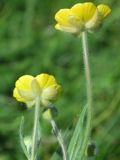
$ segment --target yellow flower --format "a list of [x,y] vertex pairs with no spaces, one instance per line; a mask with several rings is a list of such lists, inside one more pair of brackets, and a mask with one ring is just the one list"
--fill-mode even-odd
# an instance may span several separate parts
[[40,97],[40,101],[42,105],[46,106],[50,105],[53,100],[54,102],[60,93],[61,91],[61,86],[57,84],[56,80],[55,80],[54,76],[46,74],[41,74],[34,77],[29,75],[25,75],[21,77],[16,81],[15,86],[13,93],[13,95],[18,101],[26,103],[29,106],[27,107],[32,107],[30,106],[34,105],[36,98]]
[[55,26],[56,29],[59,30],[66,32],[68,32],[79,35],[80,33],[81,32],[87,30],[87,31],[91,31],[97,28],[103,21],[106,16],[108,16],[111,11],[111,10],[107,5],[101,4],[97,6],[96,6],[91,2],[87,2],[85,3],[81,3],[75,4],[72,8],[68,9],[61,9],[57,12],[55,16],[55,21],[56,19],[57,23]]

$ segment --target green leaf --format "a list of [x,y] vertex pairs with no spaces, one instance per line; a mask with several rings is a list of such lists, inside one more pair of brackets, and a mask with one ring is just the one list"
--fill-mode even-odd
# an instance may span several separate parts
[[24,153],[28,160],[29,160],[29,152],[28,154],[27,149],[24,142],[23,132],[24,126],[24,117],[22,117],[20,125],[19,133],[20,143]]
[[81,147],[84,133],[84,121],[86,113],[87,105],[83,108],[83,109],[79,117],[79,119],[77,123],[72,137],[69,145],[68,150],[69,160],[76,160],[77,157]]

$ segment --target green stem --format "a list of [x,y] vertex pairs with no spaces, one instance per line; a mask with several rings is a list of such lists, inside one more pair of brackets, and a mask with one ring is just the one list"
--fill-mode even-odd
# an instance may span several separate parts
[[87,38],[87,34],[88,33],[84,32],[82,34],[82,38],[83,54],[84,63],[85,71],[86,85],[87,97],[87,101],[88,105],[87,112],[87,123],[85,133],[85,138],[84,138],[81,150],[79,159],[82,160],[84,156],[86,148],[87,148],[87,146],[91,132],[91,128],[92,116],[92,90],[91,85],[90,70],[89,66],[88,53],[89,55],[88,48]]
[[34,121],[33,133],[32,142],[31,156],[31,160],[35,160],[35,156],[36,152],[35,152],[37,148],[38,137],[38,133],[39,125],[38,127],[39,123],[39,118],[40,104],[40,99],[38,98],[36,98],[35,108]]
[[65,146],[64,141],[62,137],[61,133],[58,128],[54,120],[52,118],[51,123],[51,125],[53,129],[54,133],[56,136],[59,144],[62,150],[63,156],[63,160],[68,160],[67,155],[67,151]]

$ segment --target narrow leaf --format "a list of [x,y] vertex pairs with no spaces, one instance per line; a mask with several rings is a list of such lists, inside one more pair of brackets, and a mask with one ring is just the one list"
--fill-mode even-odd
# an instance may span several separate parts
[[69,145],[68,150],[69,160],[75,160],[75,159],[77,156],[78,149],[79,151],[82,144],[83,136],[84,127],[83,124],[86,112],[87,106],[87,104],[83,109],[79,117],[79,119],[77,123],[72,137]]
[[24,153],[28,160],[29,160],[29,155],[27,151],[27,149],[24,142],[23,132],[24,126],[24,117],[22,117],[20,125],[19,133],[20,143]]

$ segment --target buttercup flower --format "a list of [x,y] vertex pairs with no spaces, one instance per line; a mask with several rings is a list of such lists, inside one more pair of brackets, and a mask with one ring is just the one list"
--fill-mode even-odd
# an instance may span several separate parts
[[13,93],[13,95],[18,101],[26,103],[28,107],[32,107],[30,106],[34,105],[36,98],[40,97],[40,101],[42,105],[46,106],[50,105],[52,101],[55,101],[61,91],[61,86],[57,84],[56,80],[55,80],[54,76],[46,74],[41,74],[34,77],[29,75],[25,75],[21,77],[16,81],[15,86]]
[[57,12],[55,16],[55,21],[56,19],[57,23],[55,26],[56,29],[59,30],[66,32],[68,32],[79,35],[80,33],[81,32],[86,30],[88,31],[92,31],[100,26],[101,23],[103,22],[104,18],[108,16],[111,11],[111,10],[107,5],[101,4],[97,6],[96,6],[91,2],[87,2],[85,3],[81,3],[75,4],[72,8],[68,9],[61,9]]

